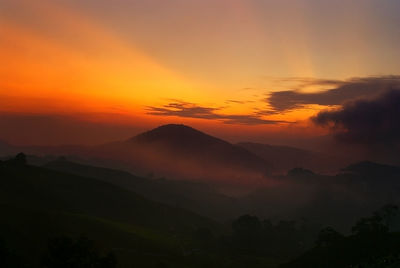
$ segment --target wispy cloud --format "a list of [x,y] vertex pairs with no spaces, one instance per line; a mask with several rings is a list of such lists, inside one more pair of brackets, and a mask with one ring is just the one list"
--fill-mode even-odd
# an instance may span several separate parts
[[147,107],[148,114],[160,116],[173,116],[189,118],[193,118],[215,120],[219,120],[225,123],[232,124],[256,125],[267,124],[271,124],[286,123],[288,122],[282,121],[264,119],[262,115],[257,113],[251,114],[224,114],[220,112],[223,107],[208,107],[199,105],[192,103],[181,101],[174,100],[174,101],[159,107],[155,106],[151,106]]
[[226,100],[225,103],[230,104],[244,104],[253,103],[256,101],[252,100],[238,100],[228,99],[230,100]]

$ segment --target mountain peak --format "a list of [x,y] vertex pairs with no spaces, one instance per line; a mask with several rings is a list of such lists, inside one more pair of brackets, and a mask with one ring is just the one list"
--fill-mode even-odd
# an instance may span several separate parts
[[212,136],[188,126],[180,124],[163,125],[138,135],[126,141],[136,149],[136,153],[140,152],[144,152],[152,157],[162,159],[159,161],[172,161],[172,163],[164,166],[171,166],[178,162],[198,168],[203,176],[211,177],[218,173],[224,174],[231,171],[236,174],[250,171],[265,174],[269,166],[264,160],[245,149],[213,136]]
[[130,139],[129,141],[134,142],[144,143],[161,142],[170,142],[175,143],[184,144],[188,142],[198,142],[200,141],[217,139],[191,127],[186,125],[180,124],[166,124],[168,125],[163,125],[148,131],[140,134]]
[[182,124],[165,124],[167,125],[162,125],[153,129],[147,132],[171,132],[184,131],[191,132],[189,131],[196,132],[201,132],[189,126]]

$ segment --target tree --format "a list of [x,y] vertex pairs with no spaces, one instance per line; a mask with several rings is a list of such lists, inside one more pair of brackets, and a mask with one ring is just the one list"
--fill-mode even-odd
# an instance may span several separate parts
[[42,266],[49,268],[112,268],[116,267],[116,257],[111,253],[104,257],[100,257],[94,246],[94,242],[83,236],[79,237],[76,241],[66,236],[62,236],[49,240],[48,245],[48,252],[42,260]]
[[18,256],[11,250],[7,247],[4,241],[0,239],[0,267],[15,268],[21,268],[26,267],[23,263],[20,257],[21,256]]
[[368,218],[362,218],[357,221],[356,225],[352,227],[352,232],[356,234],[371,233],[384,233],[388,232],[392,224],[394,219],[399,216],[399,209],[397,205],[391,204],[387,204],[373,214],[373,216]]
[[233,222],[232,227],[235,233],[235,234],[247,236],[252,235],[258,235],[262,229],[262,225],[258,217],[249,215],[243,215]]
[[399,215],[399,208],[397,205],[391,204],[387,204],[377,211],[377,212],[374,213],[383,219],[382,220],[383,224],[387,227],[388,230],[390,230],[396,217],[400,216]]
[[262,241],[262,224],[258,218],[259,217],[248,215],[243,215],[236,220],[232,223],[232,227],[234,232],[233,237],[237,247],[244,251],[248,253],[256,251],[260,249],[260,244]]
[[331,227],[326,227],[319,232],[316,242],[317,246],[322,247],[327,247],[332,245],[336,243],[344,238],[344,236],[335,230]]
[[361,218],[361,219],[357,221],[356,225],[352,227],[352,233],[357,234],[377,234],[384,233],[388,232],[388,228],[384,223],[383,225],[383,221],[382,217],[377,214],[376,214],[371,217],[367,218]]
[[23,166],[27,164],[26,156],[23,152],[19,153],[13,158],[7,160],[3,162],[6,166]]
[[193,235],[194,241],[198,243],[199,246],[203,249],[211,249],[215,241],[215,238],[212,232],[209,228],[203,227],[204,228],[199,228],[195,231]]
[[20,165],[26,165],[27,163],[26,156],[25,154],[21,152],[22,153],[17,154],[14,160],[15,162],[15,164]]

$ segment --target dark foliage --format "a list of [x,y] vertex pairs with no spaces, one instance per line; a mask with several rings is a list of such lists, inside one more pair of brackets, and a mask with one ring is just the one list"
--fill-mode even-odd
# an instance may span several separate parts
[[7,166],[25,166],[27,163],[26,156],[23,152],[19,153],[13,158],[9,159],[5,161],[1,161],[0,164]]
[[316,242],[317,247],[328,247],[338,243],[344,238],[344,236],[331,227],[327,227],[323,229],[322,229],[318,235]]
[[244,215],[236,219],[232,224],[233,233],[229,236],[223,238],[223,245],[234,254],[243,254],[255,256],[267,256],[277,258],[286,258],[300,254],[310,247],[316,235],[313,229],[305,224],[299,224],[294,221],[280,221],[276,224],[274,224],[269,220],[265,220],[261,221],[258,217],[249,215]]
[[28,267],[22,262],[21,258],[10,249],[9,249],[4,241],[0,239],[0,267],[15,268],[21,268]]
[[389,222],[397,213],[397,206],[393,205],[387,205],[377,211],[371,217],[359,219],[352,229],[353,235],[345,237],[340,234],[331,228],[326,228],[321,231],[317,240],[316,246],[298,258],[288,263],[280,266],[283,268],[300,268],[304,267],[337,268],[345,268],[349,267],[366,268],[400,267],[400,233],[390,233],[388,226]]
[[68,237],[62,236],[64,237],[58,237],[50,240],[48,244],[48,252],[42,262],[43,267],[52,268],[112,268],[116,267],[116,257],[111,253],[103,257],[99,255],[98,251],[96,249],[93,241],[83,236],[79,237],[76,241]]

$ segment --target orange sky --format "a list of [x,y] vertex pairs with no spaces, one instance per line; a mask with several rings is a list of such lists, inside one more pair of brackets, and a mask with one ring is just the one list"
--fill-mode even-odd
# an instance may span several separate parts
[[[172,1],[167,5],[162,1],[85,1],[5,0],[0,3],[0,72],[0,111],[9,114],[66,115],[85,121],[138,126],[154,126],[162,123],[181,122],[208,130],[219,129],[218,133],[237,131],[250,136],[265,133],[299,132],[307,136],[324,134],[306,121],[320,110],[333,107],[322,105],[307,105],[273,113],[259,113],[271,108],[266,99],[271,92],[292,89],[299,85],[284,83],[281,79],[295,77],[346,79],[353,77],[396,73],[400,66],[400,55],[387,38],[396,38],[391,35],[394,21],[379,20],[390,8],[374,11],[377,1],[366,1],[357,5],[343,1],[336,5],[310,0],[288,1],[246,1],[240,0]],[[188,117],[150,114],[149,107],[163,107],[172,102],[183,102],[188,107],[206,107],[212,109],[213,117],[196,119]],[[278,121],[272,124],[268,123],[243,124],[239,122],[226,122],[233,116],[250,116],[255,120]],[[320,85],[309,85],[298,90],[305,92],[316,92],[328,89]],[[335,17],[324,13],[331,10],[337,13]],[[380,32],[381,38],[370,38]],[[399,7],[396,2],[387,3]]]

